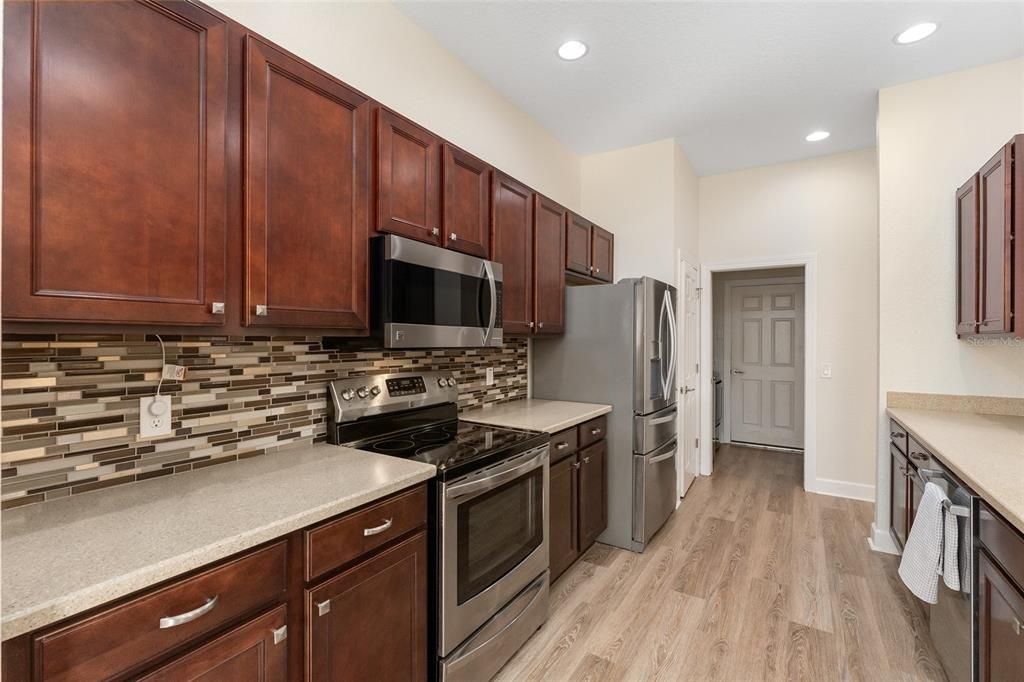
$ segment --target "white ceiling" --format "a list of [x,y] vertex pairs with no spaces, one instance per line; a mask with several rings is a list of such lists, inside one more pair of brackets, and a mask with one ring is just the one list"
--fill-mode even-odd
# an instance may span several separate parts
[[[397,2],[401,10],[577,153],[588,154],[674,137],[679,141],[697,172],[701,175],[873,146],[878,88],[1024,55],[1024,3],[848,2],[836,3],[584,2]],[[940,23],[939,31],[921,43],[896,46],[892,38],[903,29],[922,20]],[[578,62],[561,61],[555,51],[566,39],[581,39],[591,51]],[[811,144],[803,137],[817,127],[832,131],[827,141]]]

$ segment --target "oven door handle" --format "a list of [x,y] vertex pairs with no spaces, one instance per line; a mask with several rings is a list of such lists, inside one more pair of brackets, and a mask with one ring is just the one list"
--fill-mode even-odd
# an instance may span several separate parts
[[490,490],[531,470],[542,467],[549,457],[546,447],[542,452],[526,461],[496,473],[486,478],[455,485],[445,489],[445,499],[454,500]]
[[484,259],[483,264],[484,273],[487,277],[490,294],[490,312],[488,326],[483,337],[483,345],[488,346],[495,327],[496,321],[497,294],[496,289],[496,280],[491,262]]

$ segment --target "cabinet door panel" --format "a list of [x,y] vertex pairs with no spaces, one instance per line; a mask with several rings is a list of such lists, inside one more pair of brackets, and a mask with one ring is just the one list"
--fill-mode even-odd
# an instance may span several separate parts
[[342,328],[357,331],[367,330],[367,262],[369,195],[369,101],[343,84],[321,74],[250,35],[247,41],[246,133],[247,137],[246,192],[246,324],[257,325]]
[[487,259],[490,254],[489,202],[490,198],[490,167],[479,159],[449,144],[445,144],[443,172],[444,191],[443,200],[443,225],[444,243],[449,248]]
[[285,609],[283,605],[266,614],[235,628],[193,651],[143,677],[139,682],[208,682],[223,681],[284,682],[287,678],[287,639],[281,639],[276,644],[274,634],[286,625]]
[[376,132],[376,178],[377,204],[376,229],[435,244],[440,243],[440,204],[441,144],[439,139],[427,130],[384,108],[378,108]]
[[978,278],[979,274],[979,204],[978,177],[976,174],[956,192],[957,219],[958,268],[957,303],[957,325],[956,330],[958,335],[968,335],[977,333],[979,316]]
[[316,681],[361,680],[425,680],[427,676],[426,643],[427,615],[426,611],[427,565],[426,533],[420,532],[402,543],[307,591],[307,647],[309,679]]
[[991,560],[985,551],[979,549],[978,556],[978,647],[979,679],[983,682],[998,682],[1024,679],[1024,644],[1024,595],[1002,572]]
[[591,261],[593,268],[592,275],[598,279],[609,282],[613,281],[613,268],[614,238],[613,234],[595,225],[593,228]]
[[980,268],[979,285],[980,317],[979,332],[984,333],[1004,333],[1011,330],[1011,291],[1012,175],[1012,144],[1008,144],[979,171],[980,223]]
[[591,248],[592,226],[590,222],[574,213],[569,213],[566,229],[566,255],[565,266],[567,270],[587,275],[591,275]]
[[901,549],[904,545],[907,538],[908,489],[908,480],[907,473],[909,465],[905,457],[897,451],[894,446],[890,445],[890,478],[891,482],[890,499],[891,529]]
[[607,525],[606,441],[602,440],[579,452],[580,464],[580,518],[579,522],[580,552],[585,551],[605,529]]
[[533,217],[534,211],[532,193],[526,186],[495,170],[492,174],[491,231],[492,259],[503,265],[502,300],[503,334],[529,334],[534,324],[533,295]]
[[564,268],[565,256],[565,228],[568,212],[558,204],[540,195],[535,195],[533,256],[534,262],[534,304],[535,334],[556,334],[564,331],[565,280]]
[[580,547],[578,531],[578,479],[577,472],[578,462],[577,455],[572,455],[550,466],[549,491],[549,547],[551,580],[557,579],[579,556]]
[[3,248],[4,252],[3,313],[6,318],[103,322],[154,322],[184,324],[222,324],[223,316],[212,312],[211,303],[224,300],[226,220],[225,143],[227,59],[225,21],[194,5],[129,2],[41,2],[8,4],[5,11]]

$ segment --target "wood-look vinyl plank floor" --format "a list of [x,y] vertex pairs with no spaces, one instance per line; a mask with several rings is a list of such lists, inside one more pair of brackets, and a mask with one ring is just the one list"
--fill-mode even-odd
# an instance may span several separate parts
[[739,682],[766,680],[880,680],[946,680],[929,636],[925,610],[896,577],[897,557],[870,552],[866,540],[874,511],[869,503],[805,493],[802,487],[802,463],[800,455],[724,445],[716,456],[716,474],[696,480],[679,508],[641,555],[598,543],[552,585],[550,619],[496,676],[502,682],[525,680],[566,681],[716,680]]

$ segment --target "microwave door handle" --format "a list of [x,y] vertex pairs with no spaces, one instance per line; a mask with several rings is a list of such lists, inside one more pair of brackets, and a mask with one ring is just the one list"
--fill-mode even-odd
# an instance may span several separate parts
[[483,268],[489,284],[490,297],[489,322],[483,340],[483,345],[488,346],[496,324],[496,310],[497,304],[496,281],[493,271],[492,263],[486,260],[483,263]]

